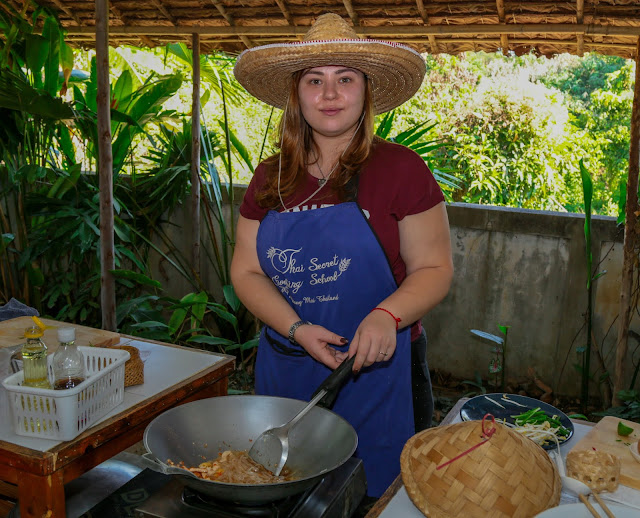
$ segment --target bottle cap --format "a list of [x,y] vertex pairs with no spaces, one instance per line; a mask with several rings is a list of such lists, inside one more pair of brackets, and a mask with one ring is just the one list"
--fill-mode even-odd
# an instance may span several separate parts
[[75,340],[75,327],[62,327],[57,329],[57,335],[59,342],[69,342]]

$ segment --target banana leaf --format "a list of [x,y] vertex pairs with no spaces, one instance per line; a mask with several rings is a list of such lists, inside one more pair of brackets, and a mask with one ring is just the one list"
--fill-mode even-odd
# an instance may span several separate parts
[[17,74],[6,69],[0,70],[0,107],[13,110],[24,112],[36,117],[44,118],[54,120],[71,120],[76,116],[72,106],[68,103],[57,97],[53,97],[48,93],[39,91],[30,85],[23,76]]

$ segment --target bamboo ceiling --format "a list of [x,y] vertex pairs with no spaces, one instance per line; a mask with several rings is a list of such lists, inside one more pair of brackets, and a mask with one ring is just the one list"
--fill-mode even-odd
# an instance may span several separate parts
[[[192,34],[199,33],[202,52],[211,52],[217,49],[235,53],[251,46],[299,39],[318,15],[331,11],[349,20],[362,37],[404,42],[423,52],[456,54],[467,51],[483,51],[492,52],[504,49],[520,54],[529,52],[549,56],[566,52],[579,55],[592,51],[634,59],[637,41],[640,34],[640,0],[582,0],[566,1],[522,0],[515,2],[499,0],[169,0],[110,0],[110,45],[158,46],[171,42],[191,42]],[[36,0],[39,4],[57,12],[62,25],[68,32],[68,41],[76,46],[94,47],[95,2],[86,0]],[[21,10],[23,0],[0,0],[1,8],[7,9],[6,3]]]

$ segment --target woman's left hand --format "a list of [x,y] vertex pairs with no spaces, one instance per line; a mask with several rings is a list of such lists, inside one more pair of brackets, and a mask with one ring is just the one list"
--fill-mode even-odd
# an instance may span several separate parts
[[382,311],[373,311],[367,315],[359,325],[351,342],[349,350],[349,358],[355,354],[356,357],[353,369],[355,373],[363,367],[367,367],[377,362],[388,361],[394,354],[396,347],[396,322],[389,315]]

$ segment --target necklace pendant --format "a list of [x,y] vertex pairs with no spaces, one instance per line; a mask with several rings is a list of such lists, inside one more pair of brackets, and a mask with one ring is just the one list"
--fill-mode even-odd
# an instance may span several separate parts
[[318,180],[318,184],[319,186],[323,186],[327,181],[327,179],[325,178],[319,178]]

